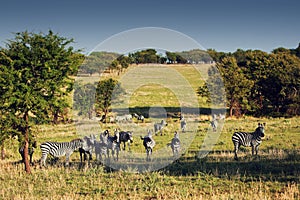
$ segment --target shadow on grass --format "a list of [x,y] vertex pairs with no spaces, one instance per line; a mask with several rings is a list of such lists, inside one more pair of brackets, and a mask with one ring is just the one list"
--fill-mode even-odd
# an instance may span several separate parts
[[288,182],[300,182],[300,154],[292,152],[285,157],[286,158],[279,159],[270,155],[253,157],[251,156],[242,157],[239,161],[234,161],[233,157],[231,158],[227,157],[223,158],[220,158],[214,155],[209,155],[205,158],[199,160],[196,155],[194,158],[188,157],[183,157],[178,160],[170,165],[161,170],[165,173],[170,175],[177,176],[195,175],[203,173],[213,175],[217,177],[223,178],[234,179],[239,179],[242,181],[253,181],[253,180]]

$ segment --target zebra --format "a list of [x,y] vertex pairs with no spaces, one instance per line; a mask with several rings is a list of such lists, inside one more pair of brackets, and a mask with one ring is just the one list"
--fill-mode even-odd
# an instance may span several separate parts
[[[37,142],[35,141],[31,144],[29,141],[28,154],[30,158],[30,163],[33,164],[32,159],[33,154],[35,150],[36,147],[37,149]],[[24,152],[25,144],[24,144],[19,148],[19,152],[22,158],[22,162],[25,162]]]
[[120,132],[119,133],[119,142],[122,143],[123,143],[123,150],[125,150],[126,144],[127,141],[128,143],[128,147],[130,151],[130,143],[133,143],[133,135],[131,131],[122,131]]
[[133,117],[137,118],[138,121],[144,122],[145,117],[143,115],[139,115],[135,113],[134,112]]
[[157,132],[160,131],[161,136],[162,135],[162,131],[164,127],[168,125],[165,120],[163,120],[159,123],[155,123],[154,126],[154,132],[157,136]]
[[120,116],[116,116],[115,121],[119,123],[120,122],[127,122],[128,120],[128,122],[132,121],[132,115],[130,114],[125,114],[127,115]]
[[[119,154],[120,148],[119,136],[119,132],[115,131],[115,135],[113,136],[108,135],[107,140],[107,149],[108,153],[107,154],[109,159],[109,150],[113,151],[112,152],[112,155],[114,160],[118,161]],[[114,155],[116,151],[116,157],[115,159]]]
[[46,161],[48,153],[49,154],[54,157],[60,157],[66,155],[66,166],[70,165],[69,164],[69,159],[71,154],[76,150],[80,148],[83,148],[85,151],[87,148],[87,144],[85,140],[83,139],[75,139],[69,142],[46,142],[41,144],[40,147],[42,153],[41,162],[40,160],[41,166],[46,166]]
[[146,159],[146,161],[151,161],[151,157],[153,149],[155,145],[155,142],[153,138],[152,137],[152,133],[149,129],[148,131],[148,135],[144,137],[141,136],[141,140],[143,140],[143,144],[145,148],[147,156]]
[[95,151],[96,160],[102,160],[102,155],[105,155],[103,156],[108,157],[108,142],[109,132],[110,131],[106,130],[104,132],[100,134],[100,141],[96,141],[96,139],[94,143]]
[[81,147],[79,148],[80,158],[81,163],[84,161],[82,160],[86,161],[87,159],[87,153],[89,156],[89,161],[92,160],[92,152],[94,148],[94,144],[96,140],[96,136],[93,134],[92,133],[89,137],[87,136],[84,137],[84,138],[87,143],[87,147],[88,148],[84,149]]
[[171,143],[168,144],[168,146],[171,146],[173,154],[173,155],[175,158],[179,156],[180,147],[180,143],[179,134],[177,131],[175,131],[174,136],[174,138],[172,138]]
[[186,122],[186,121],[183,115],[181,115],[180,118],[180,124],[182,132],[185,132],[187,123]]
[[218,124],[217,119],[216,121],[215,119],[211,121],[210,124],[212,127],[214,133],[215,131],[216,133]]
[[235,152],[234,159],[237,160],[238,160],[237,151],[238,153],[239,148],[241,145],[247,147],[251,146],[252,148],[252,155],[254,155],[254,150],[255,152],[256,156],[258,152],[258,148],[262,141],[262,139],[260,138],[264,137],[264,129],[265,123],[261,124],[262,123],[258,123],[258,126],[255,131],[251,133],[243,132],[235,132],[232,137],[232,139],[234,146],[234,154]]

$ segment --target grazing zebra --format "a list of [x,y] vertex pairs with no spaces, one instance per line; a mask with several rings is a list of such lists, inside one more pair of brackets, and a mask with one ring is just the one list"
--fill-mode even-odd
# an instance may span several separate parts
[[[29,141],[28,154],[30,158],[30,162],[32,165],[33,161],[32,163],[32,158],[35,148],[37,148],[37,142],[35,141],[31,144]],[[19,152],[22,158],[22,162],[26,161],[25,160],[24,153],[25,144],[24,144],[19,148]]]
[[151,161],[151,157],[153,149],[155,145],[155,142],[153,138],[152,137],[152,133],[149,129],[148,131],[148,135],[144,137],[141,136],[142,141],[143,139],[143,144],[145,148],[147,156],[146,159],[146,161]]
[[120,116],[116,116],[115,121],[119,123],[120,122],[127,122],[128,120],[128,122],[132,121],[132,115],[130,114],[125,114],[127,115]]
[[69,159],[71,154],[76,150],[80,148],[83,148],[85,151],[87,148],[86,141],[83,139],[75,139],[69,142],[46,142],[41,144],[40,146],[42,154],[41,161],[41,166],[46,166],[46,161],[48,153],[49,154],[54,157],[60,157],[66,155],[66,166],[70,165],[69,164]]
[[257,156],[258,150],[258,148],[262,141],[262,139],[260,138],[264,137],[264,130],[265,122],[264,124],[258,123],[258,126],[255,131],[251,133],[243,132],[235,132],[232,137],[232,139],[234,146],[234,151],[235,155],[233,159],[238,160],[238,158],[237,154],[238,150],[241,145],[247,147],[251,146],[252,148],[252,155],[254,155],[254,149]]
[[144,122],[144,116],[143,115],[139,115],[135,113],[132,115],[136,118],[137,118],[138,121]]
[[154,126],[154,132],[156,135],[159,130],[161,135],[162,135],[162,131],[165,126],[167,126],[167,124],[165,120],[163,120],[159,123],[155,123]]
[[119,142],[122,143],[123,143],[123,150],[125,150],[126,145],[126,141],[128,143],[128,147],[130,151],[130,143],[133,143],[133,135],[131,131],[122,131],[120,132],[119,133]]
[[187,123],[186,122],[185,118],[183,118],[185,117],[181,115],[180,118],[180,124],[182,132],[185,132]]
[[92,160],[92,153],[94,146],[94,144],[96,140],[96,138],[94,134],[93,134],[88,137],[89,136],[85,136],[84,138],[87,143],[87,145],[86,149],[84,149],[80,147],[79,150],[81,163],[84,161],[82,160],[86,161],[87,159],[87,153],[89,156],[89,161]]

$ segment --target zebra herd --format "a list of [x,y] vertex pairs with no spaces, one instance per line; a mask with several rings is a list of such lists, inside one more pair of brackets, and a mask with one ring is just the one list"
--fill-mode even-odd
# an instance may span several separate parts
[[[119,153],[121,150],[125,151],[127,142],[129,151],[130,149],[130,144],[133,143],[133,132],[129,131],[121,131],[115,128],[113,136],[110,134],[109,130],[106,130],[99,135],[99,140],[97,140],[95,135],[86,136],[81,139],[75,139],[69,142],[45,142],[40,145],[40,147],[42,154],[40,161],[40,166],[46,166],[46,161],[48,154],[56,158],[63,156],[66,156],[66,166],[68,166],[70,157],[74,151],[78,150],[80,154],[80,161],[92,160],[92,153],[95,152],[96,161],[104,161],[103,156],[110,161],[110,153],[115,161],[118,161],[119,157]],[[252,155],[258,154],[258,148],[260,145],[265,134],[264,131],[265,123],[258,123],[258,126],[254,132],[234,132],[232,139],[234,147],[234,159],[238,160],[237,154],[240,146],[252,147]],[[153,137],[153,132],[149,129],[146,136],[140,137],[146,152],[146,161],[151,161],[151,156],[156,143]],[[179,132],[175,131],[174,136],[167,145],[167,146],[171,147],[174,158],[179,158],[180,154],[181,144],[179,136]],[[154,134],[160,133],[162,135],[163,128],[168,125],[164,119],[159,123],[154,123]],[[180,127],[183,134],[186,131],[187,123],[182,115],[180,118]],[[30,157],[30,161],[32,164],[32,155],[37,145],[35,141],[30,147],[28,153]],[[18,148],[24,162],[24,146]],[[123,142],[123,148],[120,147]]]

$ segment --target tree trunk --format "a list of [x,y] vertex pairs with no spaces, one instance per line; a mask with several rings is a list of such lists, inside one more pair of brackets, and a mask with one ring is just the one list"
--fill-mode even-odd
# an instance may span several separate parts
[[1,159],[4,160],[5,158],[5,153],[4,144],[2,144],[1,147]]
[[230,106],[230,109],[229,114],[231,118],[233,115],[233,106]]
[[25,169],[26,173],[30,174],[31,173],[29,161],[28,156],[29,139],[29,127],[28,112],[25,112],[24,116],[26,125],[25,124],[25,129],[23,129],[23,134],[25,135],[25,139],[24,156],[24,161]]

